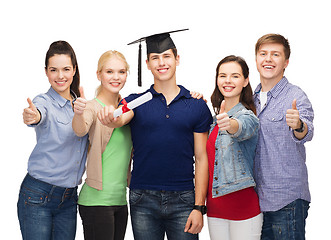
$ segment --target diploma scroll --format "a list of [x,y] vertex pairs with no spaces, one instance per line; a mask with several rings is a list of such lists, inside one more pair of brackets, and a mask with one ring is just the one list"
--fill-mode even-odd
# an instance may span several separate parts
[[143,104],[152,99],[152,93],[150,92],[148,92],[143,95],[135,99],[128,103],[126,104],[128,105],[123,105],[122,107],[115,110],[113,115],[114,117],[115,118],[130,110],[131,110]]

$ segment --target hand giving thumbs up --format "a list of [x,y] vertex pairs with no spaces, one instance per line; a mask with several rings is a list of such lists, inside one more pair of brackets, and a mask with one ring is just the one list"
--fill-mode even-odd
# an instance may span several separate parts
[[28,98],[27,101],[29,105],[29,107],[24,109],[23,112],[23,120],[25,124],[29,125],[38,123],[40,121],[41,117],[39,112],[35,106],[32,102],[30,98]]
[[83,87],[80,87],[79,89],[80,93],[80,97],[76,99],[77,100],[73,103],[74,107],[74,110],[75,114],[81,115],[83,114],[86,107],[87,100],[86,99],[84,93]]
[[219,114],[216,116],[217,122],[219,129],[223,131],[224,130],[229,130],[230,128],[230,119],[228,115],[225,111],[225,101],[224,99],[221,103],[220,110]]
[[293,129],[299,129],[301,126],[301,121],[299,117],[299,112],[296,107],[297,103],[295,98],[292,103],[292,108],[287,110],[286,115],[286,122],[289,127]]

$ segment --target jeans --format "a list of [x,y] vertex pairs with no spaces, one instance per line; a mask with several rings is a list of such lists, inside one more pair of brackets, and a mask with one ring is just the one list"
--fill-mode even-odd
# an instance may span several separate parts
[[83,223],[84,235],[84,240],[124,240],[126,230],[128,215],[128,209],[127,205],[119,206],[87,206],[79,205],[79,212]]
[[23,240],[43,240],[47,239],[58,240],[71,240],[75,239],[76,229],[77,207],[77,188],[65,188],[52,185],[33,178],[28,173],[22,183],[19,195],[18,205],[18,217]]
[[301,199],[298,199],[279,210],[274,212],[264,212],[264,218],[262,230],[262,240],[305,240],[305,226],[307,215],[308,217],[309,202]]
[[194,191],[181,191],[177,192],[169,191],[134,190],[133,190],[130,190],[129,198],[131,219],[134,237],[135,240],[163,240],[166,233],[168,240],[194,240],[198,239],[198,235],[184,232],[185,225],[195,203],[195,196]]

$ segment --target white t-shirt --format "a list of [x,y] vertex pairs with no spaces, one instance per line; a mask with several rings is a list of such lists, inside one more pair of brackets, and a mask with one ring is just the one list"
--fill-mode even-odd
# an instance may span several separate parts
[[260,97],[261,107],[261,111],[262,111],[266,104],[267,100],[267,96],[268,92],[264,92],[260,91]]

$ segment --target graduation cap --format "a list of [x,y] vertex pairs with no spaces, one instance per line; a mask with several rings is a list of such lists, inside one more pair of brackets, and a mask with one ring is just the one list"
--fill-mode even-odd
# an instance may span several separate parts
[[147,54],[154,53],[161,53],[169,49],[176,48],[176,47],[170,36],[170,33],[172,33],[189,30],[187,29],[180,29],[182,30],[178,30],[167,32],[151,35],[152,36],[143,37],[139,39],[127,44],[129,45],[137,43],[139,43],[138,60],[138,86],[142,86],[141,77],[141,42],[144,41],[146,42],[147,50]]

